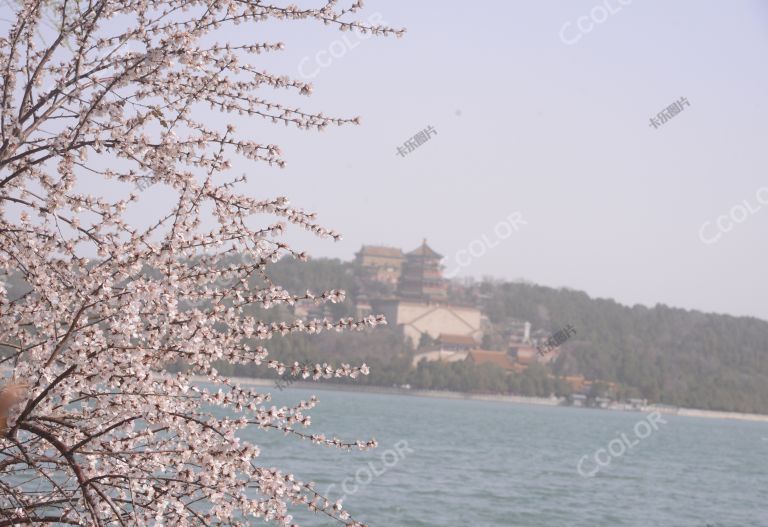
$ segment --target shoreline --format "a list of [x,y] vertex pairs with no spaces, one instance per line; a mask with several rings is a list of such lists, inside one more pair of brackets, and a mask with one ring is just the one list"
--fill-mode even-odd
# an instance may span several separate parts
[[[407,389],[393,387],[348,385],[318,382],[295,381],[290,383],[286,388],[316,389],[320,390],[365,393],[372,393],[386,395],[400,395],[431,398],[472,400],[519,404],[530,404],[544,406],[558,406],[566,408],[583,408],[606,411],[637,412],[657,412],[661,414],[712,419],[721,419],[760,422],[768,422],[768,415],[722,411],[718,411],[660,405],[650,405],[640,408],[633,409],[627,408],[604,408],[580,407],[562,404],[566,399],[553,397],[547,398],[512,395],[477,394],[439,390],[429,390]],[[221,375],[229,380],[242,385],[271,386],[275,388],[275,379],[240,377]],[[193,380],[201,382],[209,382],[205,377],[193,376]]]

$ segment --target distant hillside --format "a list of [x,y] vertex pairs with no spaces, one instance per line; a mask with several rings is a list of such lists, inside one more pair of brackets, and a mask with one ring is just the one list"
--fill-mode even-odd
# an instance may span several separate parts
[[611,300],[593,299],[583,292],[550,288],[518,283],[484,283],[479,286],[485,308],[491,320],[497,321],[509,316],[530,320],[534,326],[558,328],[570,323],[578,329],[577,337],[566,345],[567,350],[554,365],[555,372],[577,372],[589,377],[614,381],[639,389],[643,396],[654,401],[674,405],[710,409],[768,413],[768,322],[754,318],[707,314],[659,305],[652,308],[623,306]]
[[[588,378],[617,382],[651,401],[678,406],[768,414],[768,322],[754,318],[709,314],[658,305],[652,308],[623,306],[614,301],[590,298],[586,293],[567,289],[556,289],[523,283],[479,282],[473,286],[453,291],[465,301],[472,300],[483,309],[494,325],[510,318],[529,320],[534,327],[554,331],[571,323],[579,333],[562,347],[564,352],[552,367],[552,372],[560,375],[581,374]],[[335,260],[322,260],[300,263],[283,260],[273,267],[277,282],[299,288],[306,288],[318,282],[327,287],[348,287],[350,295],[345,311],[352,312],[350,303],[358,287],[352,274],[352,264]],[[345,348],[346,335],[333,336],[334,349],[345,355],[371,356],[364,350],[366,340],[354,337],[355,350]],[[318,342],[319,347],[329,351],[327,344]],[[376,347],[381,355],[380,334]],[[402,382],[415,380],[403,377]]]

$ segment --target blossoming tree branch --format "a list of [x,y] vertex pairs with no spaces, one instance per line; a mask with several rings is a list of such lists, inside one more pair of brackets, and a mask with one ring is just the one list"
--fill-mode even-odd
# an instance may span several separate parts
[[[328,437],[308,429],[315,398],[284,407],[268,406],[271,394],[241,387],[216,373],[214,362],[255,363],[304,378],[355,377],[368,371],[364,364],[285,364],[271,357],[264,341],[298,332],[362,330],[385,322],[382,318],[264,322],[257,316],[263,309],[304,299],[333,303],[343,299],[342,291],[290,292],[270,280],[270,264],[280,257],[308,258],[282,241],[283,230],[294,226],[334,240],[340,235],[317,224],[314,214],[291,206],[285,198],[254,197],[244,192],[246,177],[231,175],[233,157],[250,162],[249,172],[284,166],[280,148],[262,139],[272,122],[308,130],[358,123],[356,118],[334,118],[285,103],[286,98],[311,95],[312,85],[258,68],[258,55],[282,51],[281,42],[229,42],[223,36],[256,35],[265,22],[311,20],[346,31],[399,36],[403,31],[354,21],[362,1],[343,9],[333,0],[320,7],[277,6],[257,0],[63,1],[19,1],[0,39],[0,365],[0,525],[246,525],[253,522],[293,525],[292,509],[307,508],[348,525],[360,525],[337,503],[332,504],[297,476],[259,464],[259,447],[237,437],[238,431],[251,426],[338,449],[372,448],[377,442]],[[135,189],[138,183],[172,194],[165,208],[143,208]],[[216,114],[236,113],[249,120],[249,133],[242,133]],[[169,364],[185,363],[184,373],[171,373]],[[139,209],[145,225],[127,219]],[[233,25],[252,26],[236,34]],[[54,28],[42,26],[50,19],[58,21]]]

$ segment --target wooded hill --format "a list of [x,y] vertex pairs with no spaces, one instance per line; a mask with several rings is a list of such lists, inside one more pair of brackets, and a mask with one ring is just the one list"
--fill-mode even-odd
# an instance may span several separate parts
[[[623,396],[641,396],[654,402],[695,408],[768,414],[768,322],[757,318],[710,314],[658,305],[652,308],[640,306],[628,307],[611,300],[590,298],[586,293],[567,289],[557,289],[518,282],[514,283],[484,280],[469,286],[452,286],[451,294],[458,299],[474,302],[485,312],[498,331],[502,332],[505,320],[521,319],[530,321],[534,327],[553,332],[571,323],[579,333],[563,346],[563,353],[551,367],[535,367],[519,376],[503,376],[496,370],[461,364],[428,364],[414,370],[409,369],[412,351],[401,343],[392,327],[375,329],[365,334],[330,334],[268,343],[276,354],[321,360],[336,357],[365,359],[372,367],[373,373],[361,382],[377,384],[410,384],[414,387],[471,391],[510,392],[531,395],[566,394],[568,389],[563,384],[547,377],[546,373],[561,375],[581,374],[589,378],[621,383]],[[305,263],[283,260],[271,267],[274,281],[296,291],[321,287],[347,289],[348,301],[333,306],[335,316],[351,316],[354,312],[352,301],[360,288],[352,263],[322,259]]]

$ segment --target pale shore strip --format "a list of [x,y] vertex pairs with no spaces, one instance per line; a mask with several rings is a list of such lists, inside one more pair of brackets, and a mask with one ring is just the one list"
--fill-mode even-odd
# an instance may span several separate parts
[[[295,381],[290,383],[285,389],[296,388],[312,390],[342,391],[423,397],[488,401],[522,404],[528,404],[570,407],[563,404],[565,399],[553,397],[548,398],[507,395],[473,394],[449,391],[405,389],[393,387],[353,385],[347,385],[318,382]],[[618,406],[602,409],[607,411],[648,412],[658,412],[664,414],[713,419],[724,419],[763,422],[768,422],[768,415],[704,410],[698,409],[672,407],[661,405],[649,405],[641,408],[630,408]],[[221,375],[236,383],[243,385],[270,386],[276,389],[275,379],[249,378],[243,377],[230,377]],[[193,377],[194,381],[207,382],[206,377]]]
[[[437,390],[421,390],[390,387],[334,384],[330,383],[298,381],[293,382],[283,381],[289,385],[283,389],[298,388],[312,390],[342,391],[450,399],[478,400],[520,404],[533,404],[538,405],[572,407],[564,404],[565,399],[553,397],[547,398],[507,395],[477,394]],[[629,408],[617,405],[603,409],[608,411],[655,412],[664,414],[713,419],[726,419],[759,422],[768,422],[768,415],[733,412],[715,411],[687,408],[673,407],[662,405],[650,405],[640,408]],[[270,386],[276,389],[275,379],[271,379],[240,377],[233,377],[221,375],[236,383],[243,385]],[[11,373],[9,368],[4,367],[0,369],[0,380]],[[207,382],[208,378],[194,375],[192,379],[197,382]]]

